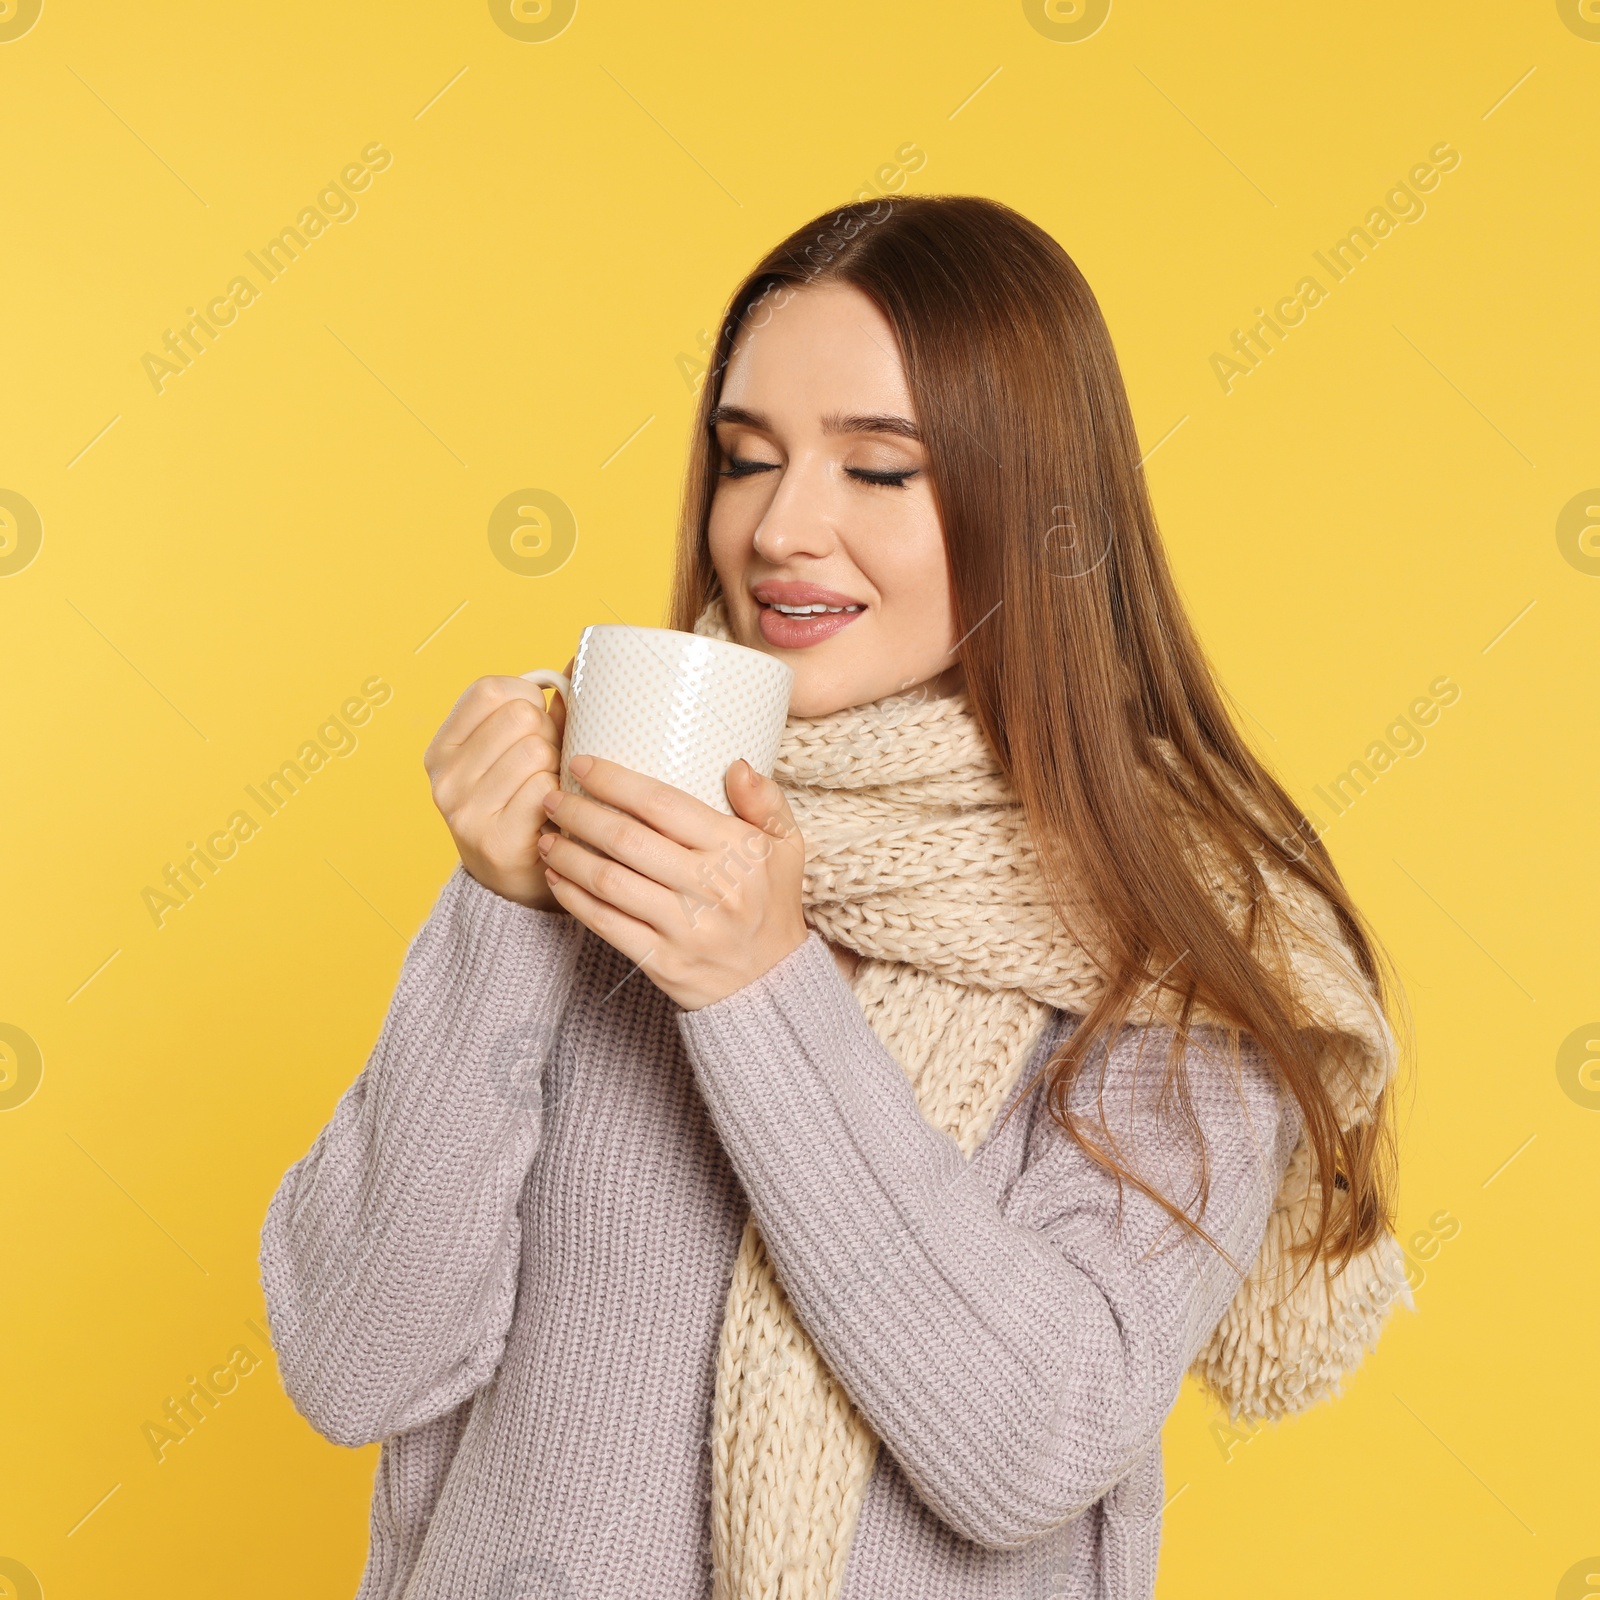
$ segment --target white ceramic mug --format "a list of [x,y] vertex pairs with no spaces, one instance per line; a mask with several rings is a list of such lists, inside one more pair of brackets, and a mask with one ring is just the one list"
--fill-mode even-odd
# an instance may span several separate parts
[[571,758],[584,754],[607,759],[678,787],[725,814],[732,814],[725,788],[727,769],[742,757],[764,776],[771,776],[786,719],[794,674],[786,664],[762,652],[680,631],[608,624],[588,626],[581,634],[570,680],[562,673],[542,668],[522,674],[527,681],[560,691],[567,709],[559,783],[568,792],[583,792],[570,773]]

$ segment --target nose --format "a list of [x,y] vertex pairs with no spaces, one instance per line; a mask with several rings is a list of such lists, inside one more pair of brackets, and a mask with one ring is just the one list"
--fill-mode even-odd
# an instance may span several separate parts
[[775,566],[795,557],[823,558],[837,548],[837,536],[833,525],[829,475],[825,460],[792,459],[779,477],[777,488],[756,530],[752,545],[758,555]]

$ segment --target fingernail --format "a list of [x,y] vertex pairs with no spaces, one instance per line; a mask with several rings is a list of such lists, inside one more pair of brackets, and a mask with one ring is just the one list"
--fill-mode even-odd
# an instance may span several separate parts
[[552,789],[544,795],[542,803],[547,812],[552,813],[557,809],[563,796],[560,789]]
[[578,779],[584,777],[593,765],[593,758],[588,755],[573,756],[569,764],[569,769]]
[[548,854],[553,847],[555,836],[550,834],[542,834],[537,841],[537,847],[541,854]]

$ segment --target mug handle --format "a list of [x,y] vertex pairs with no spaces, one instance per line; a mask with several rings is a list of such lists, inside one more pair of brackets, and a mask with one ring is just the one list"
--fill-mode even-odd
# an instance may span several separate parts
[[559,692],[569,712],[572,704],[572,688],[570,680],[565,674],[551,669],[536,669],[519,675],[524,679],[542,688],[550,688]]

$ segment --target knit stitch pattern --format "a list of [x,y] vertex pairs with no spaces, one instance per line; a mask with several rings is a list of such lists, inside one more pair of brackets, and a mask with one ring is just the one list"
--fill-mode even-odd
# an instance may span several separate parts
[[[969,1156],[922,1116],[903,1066],[888,1055],[818,936],[724,1001],[686,1013],[572,918],[503,901],[457,866],[411,945],[372,1053],[308,1151],[284,1174],[262,1230],[262,1285],[282,1380],[296,1407],[329,1441],[351,1447],[381,1442],[361,1600],[636,1600],[707,1600],[711,1592],[710,1438],[720,1335],[743,1232],[752,1215],[800,1323],[882,1443],[845,1561],[843,1600],[1150,1600],[1162,1514],[1161,1431],[1190,1364],[1238,1288],[1240,1273],[1208,1247],[1175,1240],[1164,1213],[1093,1164],[1024,1089],[1073,1020],[1059,1013],[987,1137]],[[1236,1084],[1201,1037],[1187,1051],[1213,1182],[1202,1221],[1237,1263],[1253,1259],[1299,1130],[1296,1111],[1260,1054],[1246,1048]],[[1129,1028],[1088,1062],[1069,1090],[1075,1116],[1105,1111],[1121,1148],[1177,1193],[1192,1165],[1192,1139],[1160,1113],[1164,1031]]]
[[[790,717],[774,768],[808,849],[803,894],[807,924],[862,958],[851,983],[874,1033],[907,1074],[923,1115],[969,1154],[985,1134],[1054,1007],[1084,1014],[1104,991],[1104,969],[1049,900],[1024,815],[963,694],[939,698],[915,691],[816,718]],[[878,1442],[805,1334],[782,1292],[753,1217],[745,1229],[720,1343],[713,1446],[712,1525],[716,1600],[833,1600]],[[1400,1252],[1387,1238],[1338,1279],[1315,1273],[1288,1297],[1292,1247],[1315,1225],[1309,1145],[1302,1144],[1278,1198],[1257,1263],[1194,1369],[1233,1414],[1280,1414],[1332,1392],[1363,1356],[1392,1300]],[[1365,1117],[1392,1068],[1392,1040],[1330,917],[1282,873],[1268,880],[1285,911],[1294,980],[1313,1017],[1345,1041],[1324,1070],[1338,1082],[1343,1126]],[[1209,886],[1238,927],[1247,906],[1233,877],[1196,845]],[[695,623],[701,635],[731,638],[720,596]],[[1161,1015],[1159,995],[1134,1016],[1147,1022]]]
[[[913,696],[860,729],[860,744],[935,815],[908,819],[846,741],[800,726],[779,770],[813,846],[806,914],[863,957],[848,987],[817,936],[735,995],[686,1013],[574,919],[505,902],[457,867],[413,941],[369,1061],[275,1193],[262,1234],[262,1283],[282,1380],[295,1405],[328,1440],[349,1447],[381,1443],[361,1600],[707,1598],[717,1539],[754,1573],[806,1530],[777,1592],[798,1595],[808,1581],[851,1600],[1150,1600],[1164,1504],[1160,1436],[1186,1370],[1217,1350],[1220,1381],[1254,1394],[1304,1370],[1338,1370],[1379,1297],[1252,1321],[1230,1260],[1181,1238],[1148,1198],[1120,1188],[1021,1090],[1073,1022],[1060,997],[1093,995],[1092,966],[1071,940],[979,970],[965,916],[1056,939],[1029,875],[1027,840],[995,862],[983,832],[1015,821],[960,700],[935,702],[924,733],[955,778],[903,760],[901,729],[930,710]],[[1223,1073],[1201,1033],[1186,1051],[1213,1178],[1202,1222],[1239,1264],[1275,1260],[1298,1215],[1271,1205],[1308,1196],[1292,1165],[1299,1118],[1269,1064],[1246,1042],[1237,1074]],[[1072,1082],[1070,1112],[1107,1115],[1120,1147],[1167,1193],[1180,1194],[1194,1152],[1188,1133],[1164,1118],[1155,1078],[1171,1037],[1157,1025],[1126,1027]],[[713,1462],[768,1436],[764,1415],[719,1437],[717,1395],[730,1363],[797,1418],[777,1453],[748,1449],[754,1484],[734,1531],[734,1496],[712,1503]],[[1051,1025],[1020,1069],[1035,1002],[1034,976],[1050,983]],[[818,1462],[876,1448],[874,1467],[830,1483]],[[970,1042],[944,1051],[972,1006]],[[897,1054],[881,1042],[894,1012]]]

